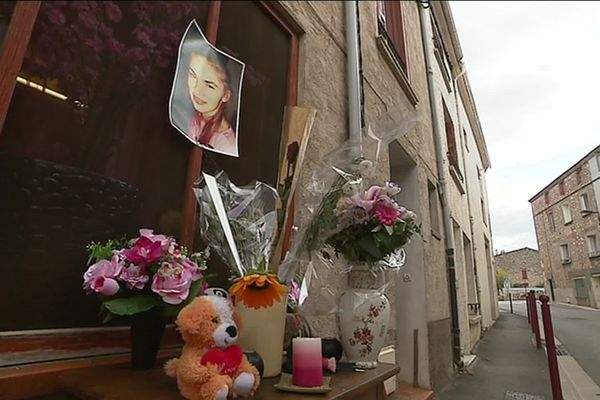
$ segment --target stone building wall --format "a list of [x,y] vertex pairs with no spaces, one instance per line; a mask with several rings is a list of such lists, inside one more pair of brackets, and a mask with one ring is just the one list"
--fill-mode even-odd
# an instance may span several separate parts
[[[595,204],[598,195],[595,191],[590,169],[590,161],[595,153],[591,152],[530,200],[534,217],[534,221],[547,292],[554,293],[555,301],[600,307],[600,294],[598,278],[594,277],[600,275],[600,257],[588,254],[586,236],[595,234],[600,242],[600,234],[598,213],[584,211],[581,204],[581,195],[586,192],[591,205]],[[587,296],[578,298],[575,291],[574,279],[583,279]],[[567,244],[570,256],[568,260],[564,260],[559,246]],[[569,207],[572,221],[566,221],[563,212],[563,207]],[[561,181],[564,185],[564,194],[560,193]],[[550,279],[553,287],[550,287]]]
[[[541,265],[538,251],[527,247],[519,249],[501,253],[494,255],[494,266],[497,271],[501,269],[507,272],[507,277],[510,281],[512,287],[535,287],[544,285],[544,277]],[[523,271],[525,271],[527,279],[524,279]]]

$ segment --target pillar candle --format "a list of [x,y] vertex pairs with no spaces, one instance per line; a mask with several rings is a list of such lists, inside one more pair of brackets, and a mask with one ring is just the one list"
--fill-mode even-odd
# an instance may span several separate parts
[[323,380],[321,342],[321,338],[295,338],[292,343],[293,347],[293,384],[298,386],[309,387],[322,386]]

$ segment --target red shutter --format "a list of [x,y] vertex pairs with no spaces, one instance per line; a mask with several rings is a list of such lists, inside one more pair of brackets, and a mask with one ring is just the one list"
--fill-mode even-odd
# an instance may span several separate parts
[[405,45],[402,12],[402,1],[384,1],[386,22],[386,31],[393,45],[402,64],[403,69],[406,70],[407,64],[406,50]]

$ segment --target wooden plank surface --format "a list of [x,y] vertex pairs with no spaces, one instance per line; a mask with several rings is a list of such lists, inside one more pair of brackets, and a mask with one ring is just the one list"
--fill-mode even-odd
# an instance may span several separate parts
[[[90,368],[65,373],[59,377],[59,382],[64,390],[84,400],[129,400],[133,399],[156,400],[169,400],[181,398],[177,389],[175,380],[166,376],[160,367],[149,371],[133,371],[125,366],[111,366],[107,367]],[[327,399],[344,400],[358,398],[363,400],[381,398],[383,381],[399,372],[399,367],[391,364],[380,363],[376,369],[359,372],[339,372],[333,375],[331,381],[332,391],[322,395],[289,393],[277,390],[273,385],[278,382],[279,378],[271,378],[263,380],[257,394],[252,398],[260,400],[290,400]]]

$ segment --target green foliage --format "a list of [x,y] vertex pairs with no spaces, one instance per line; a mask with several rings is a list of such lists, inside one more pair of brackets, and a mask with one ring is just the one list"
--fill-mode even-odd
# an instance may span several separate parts
[[400,220],[390,227],[385,227],[373,221],[364,224],[357,227],[349,227],[331,236],[326,240],[326,244],[331,246],[335,251],[336,255],[343,255],[346,259],[350,261],[372,263],[382,260],[388,255],[406,244],[413,234],[420,232],[420,226],[416,225],[412,218],[407,220]]
[[109,261],[113,255],[114,251],[125,247],[126,243],[126,239],[121,239],[119,240],[109,240],[105,243],[92,242],[86,246],[89,253],[89,257],[87,262],[89,266],[90,265],[104,259]]
[[508,274],[505,268],[497,268],[495,273],[496,277],[496,282],[497,288],[498,290],[502,290],[504,286],[504,280],[507,278]]
[[148,311],[161,303],[161,299],[157,296],[153,295],[140,295],[127,298],[118,298],[103,301],[103,305],[110,313],[121,316],[132,315],[141,312]]

